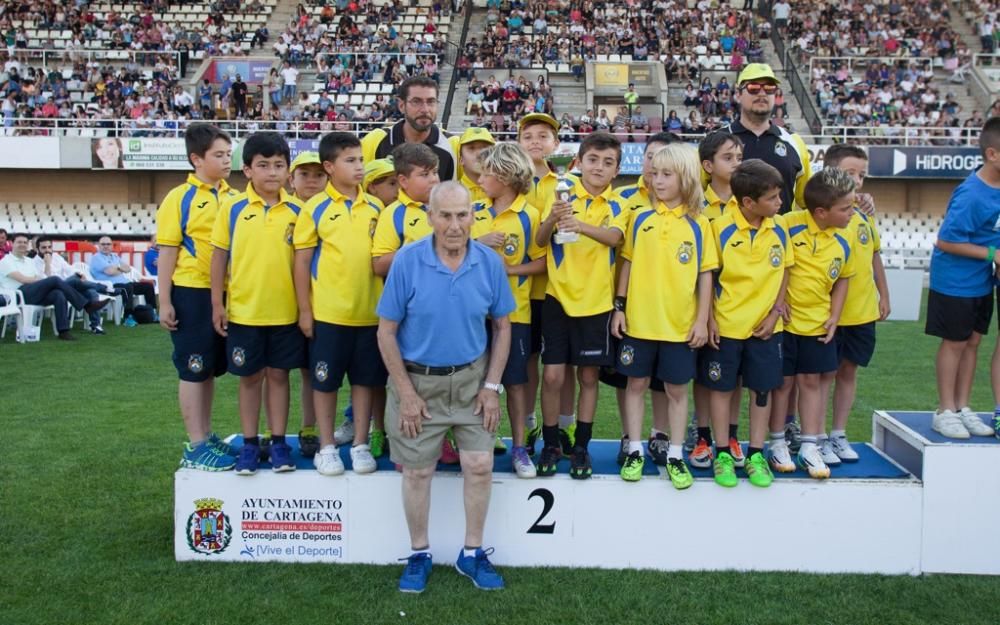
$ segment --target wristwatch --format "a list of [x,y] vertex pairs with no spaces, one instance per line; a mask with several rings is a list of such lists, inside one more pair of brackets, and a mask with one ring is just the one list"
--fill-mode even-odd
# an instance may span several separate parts
[[493,391],[501,395],[503,391],[503,386],[498,383],[494,383],[486,382],[483,384],[483,388],[489,390]]

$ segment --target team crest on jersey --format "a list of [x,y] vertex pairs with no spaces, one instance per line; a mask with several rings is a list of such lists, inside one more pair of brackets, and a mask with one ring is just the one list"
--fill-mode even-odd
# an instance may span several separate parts
[[689,241],[681,243],[677,252],[677,259],[682,264],[688,264],[694,256],[694,247],[693,243]]
[[503,251],[506,256],[513,256],[517,251],[520,241],[519,235],[515,233],[506,235],[503,246]]
[[721,363],[717,361],[713,361],[709,363],[708,372],[708,376],[710,380],[714,382],[718,382],[722,376],[722,370]]
[[769,251],[769,258],[771,266],[776,268],[781,266],[783,258],[783,250],[782,246],[777,244],[772,246]]
[[202,372],[204,368],[204,363],[203,358],[201,354],[191,354],[189,358],[187,366],[188,370],[195,374]]
[[634,348],[629,345],[622,346],[619,358],[622,365],[628,366],[632,364],[634,360]]
[[196,509],[189,517],[187,525],[186,537],[189,548],[194,552],[209,555],[216,554],[224,552],[230,543],[232,535],[232,529],[229,517],[222,510],[223,500],[207,498],[193,501]]
[[828,274],[831,279],[837,279],[841,272],[843,261],[839,258],[835,258],[831,263],[828,270]]
[[377,224],[377,218],[373,218],[370,220],[369,229],[369,237],[373,239]]
[[285,233],[285,239],[287,244],[292,245],[293,243],[293,238],[295,226],[295,222],[292,222],[287,225]]
[[314,373],[316,380],[320,382],[324,382],[328,379],[329,371],[328,363],[324,361],[318,361],[315,366]]
[[857,237],[859,242],[863,245],[867,245],[869,241],[870,237],[868,226],[863,222],[858,225]]
[[787,154],[787,145],[783,142],[780,141],[776,143],[774,150],[775,154],[780,157],[785,157]]
[[234,365],[241,367],[246,363],[246,357],[244,348],[240,347],[235,347],[232,351],[231,359]]

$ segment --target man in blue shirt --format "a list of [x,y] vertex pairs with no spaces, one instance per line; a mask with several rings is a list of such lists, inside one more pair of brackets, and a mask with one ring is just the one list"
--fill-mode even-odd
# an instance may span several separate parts
[[[466,521],[465,545],[455,567],[482,589],[501,589],[504,581],[487,558],[491,550],[482,550],[483,530],[490,497],[495,432],[500,419],[499,384],[509,353],[511,330],[509,315],[516,307],[501,259],[494,251],[469,238],[473,219],[470,194],[462,185],[450,181],[437,185],[430,194],[428,217],[434,234],[401,248],[394,258],[377,311],[380,321],[377,340],[390,376],[386,418],[392,460],[403,467],[403,503],[410,534],[412,552],[398,586],[402,592],[423,592],[432,567],[428,535],[430,487],[445,434],[451,428],[459,447],[463,478]],[[492,341],[488,350],[486,320],[491,319]]]
[[155,308],[156,302],[155,291],[152,283],[146,282],[135,282],[130,279],[132,268],[122,260],[120,256],[113,252],[113,244],[110,236],[101,236],[98,242],[98,252],[91,257],[89,263],[91,275],[94,281],[101,282],[111,282],[117,294],[122,296],[127,327],[136,324],[132,315],[134,310],[133,299],[135,295],[142,295],[147,305]]

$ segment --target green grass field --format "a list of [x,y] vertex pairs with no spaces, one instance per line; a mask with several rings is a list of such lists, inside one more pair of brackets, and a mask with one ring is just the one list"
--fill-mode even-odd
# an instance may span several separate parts
[[[426,594],[406,597],[396,591],[398,566],[176,563],[173,558],[173,478],[183,438],[168,336],[156,326],[111,329],[106,337],[83,336],[77,344],[52,340],[47,327],[42,343],[18,346],[9,335],[0,345],[0,387],[3,391],[4,446],[0,469],[0,556],[6,567],[0,597],[0,624],[333,623],[339,625],[378,623],[532,623],[619,623],[638,620],[646,623],[753,624],[943,624],[1000,622],[1000,605],[991,602],[1000,585],[997,578],[960,576],[891,577],[850,575],[625,572],[559,569],[506,569],[507,591],[485,595],[444,567],[435,572]],[[864,372],[850,428],[851,439],[869,441],[873,408],[930,410],[934,404],[933,339],[924,336],[919,323],[892,322],[879,325],[879,348],[871,368]],[[219,432],[237,431],[235,380],[227,376],[218,387],[216,422]],[[739,549],[755,523],[768,523],[774,514],[733,509],[732,549]],[[595,435],[606,439],[619,436],[613,393],[603,393]],[[987,374],[992,336],[982,350],[973,404],[983,411],[992,405]],[[990,519],[969,519],[959,531],[980,531],[987,540]],[[851,537],[817,536],[816,540],[851,541]]]

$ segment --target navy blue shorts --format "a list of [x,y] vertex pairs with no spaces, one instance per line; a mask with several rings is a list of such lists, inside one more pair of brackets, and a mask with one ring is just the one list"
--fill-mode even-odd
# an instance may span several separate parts
[[[528,383],[528,363],[532,328],[530,324],[520,323],[511,323],[511,343],[508,358],[502,375],[501,382],[504,386],[516,386]],[[488,344],[492,346],[492,321],[488,319],[486,325]]]
[[688,384],[696,375],[696,352],[687,343],[645,340],[626,335],[622,340],[618,351],[617,371],[627,377],[654,377],[668,384],[677,385]]
[[[617,389],[623,390],[627,388],[628,377],[622,374],[613,366],[601,368],[599,376],[600,382]],[[653,376],[650,381],[650,389],[657,392],[664,392],[665,389],[663,381]],[[619,352],[621,340],[612,336],[612,353],[617,356]]]
[[174,307],[177,321],[177,329],[169,333],[174,347],[172,359],[180,380],[191,382],[203,382],[227,373],[226,339],[215,332],[212,319],[211,291],[207,288],[199,288],[172,286],[171,300]]
[[566,364],[576,366],[610,366],[614,360],[614,354],[611,349],[610,319],[611,311],[583,317],[572,317],[566,314],[560,302],[550,295],[546,295],[543,305],[542,322],[542,343],[541,358],[543,365],[549,364],[553,365]]
[[784,332],[782,345],[783,359],[783,372],[786,377],[798,374],[812,374],[833,372],[837,370],[839,365],[836,342],[835,340],[825,344],[820,342],[820,336],[803,336],[788,332]]
[[875,321],[855,326],[838,326],[835,336],[838,354],[838,361],[847,360],[861,367],[867,367],[874,353],[876,342],[876,336]]
[[946,340],[958,342],[968,341],[973,332],[987,336],[993,313],[993,294],[976,297],[962,297],[946,295],[931,289],[928,294],[925,333]]
[[309,362],[313,388],[321,392],[330,393],[340,390],[345,374],[351,385],[370,387],[385,387],[388,375],[379,350],[377,340],[377,326],[364,326],[360,327],[346,326],[316,321],[314,325],[313,337],[309,343]]
[[714,391],[723,392],[733,391],[738,387],[740,377],[745,387],[756,392],[765,393],[781,387],[783,383],[782,333],[776,333],[765,341],[752,336],[744,340],[721,337],[718,350],[706,346],[699,351],[698,362],[698,383]]
[[543,300],[538,300],[530,299],[531,315],[530,350],[530,354],[535,354],[540,353],[542,344],[542,318]]
[[256,374],[266,367],[288,370],[303,368],[308,365],[306,340],[296,324],[277,326],[251,326],[229,322],[226,344],[229,372],[242,377]]

